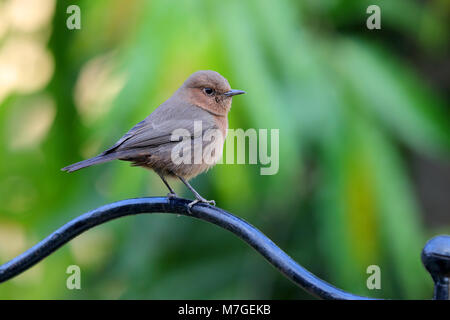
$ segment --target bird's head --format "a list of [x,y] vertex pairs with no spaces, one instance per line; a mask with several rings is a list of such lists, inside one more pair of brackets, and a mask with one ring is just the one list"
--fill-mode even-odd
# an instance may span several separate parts
[[190,103],[219,116],[226,116],[231,107],[232,97],[236,95],[244,94],[246,92],[239,90],[233,90],[226,79],[217,72],[207,70],[209,71],[198,71],[192,74],[184,83],[179,90],[179,94]]

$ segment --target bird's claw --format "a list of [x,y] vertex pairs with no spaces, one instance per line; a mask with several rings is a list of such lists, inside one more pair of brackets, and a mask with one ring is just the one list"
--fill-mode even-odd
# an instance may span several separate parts
[[195,204],[200,203],[204,203],[209,204],[215,206],[216,204],[214,200],[208,200],[201,198],[203,199],[196,199],[188,204],[188,210],[190,214],[190,210]]
[[175,193],[169,193],[168,192],[167,197],[169,200],[172,199],[177,198],[177,194]]

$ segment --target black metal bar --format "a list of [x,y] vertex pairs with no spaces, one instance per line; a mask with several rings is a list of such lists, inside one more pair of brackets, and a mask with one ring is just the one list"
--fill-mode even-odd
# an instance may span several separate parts
[[190,200],[177,198],[171,199],[160,197],[129,199],[105,205],[82,215],[67,223],[40,242],[22,254],[1,266],[0,267],[0,283],[5,281],[23,272],[55,251],[60,247],[78,235],[91,228],[111,220],[125,216],[146,213],[170,213],[183,215],[200,219],[212,223],[232,232],[250,245],[289,279],[314,296],[324,299],[365,300],[370,298],[351,294],[335,287],[315,276],[297,263],[256,228],[243,220],[219,208],[204,204],[198,204],[189,210],[188,205]]
[[434,289],[434,300],[449,300],[449,289],[450,267],[450,236],[446,235],[440,235],[429,240],[426,244],[421,254],[422,261],[425,267],[429,272],[435,284]]

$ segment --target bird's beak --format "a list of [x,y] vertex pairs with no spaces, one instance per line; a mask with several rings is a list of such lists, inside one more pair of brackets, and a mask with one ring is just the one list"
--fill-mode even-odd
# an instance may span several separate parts
[[224,93],[225,96],[230,97],[237,95],[244,94],[247,92],[240,90],[235,90],[233,89],[229,91]]

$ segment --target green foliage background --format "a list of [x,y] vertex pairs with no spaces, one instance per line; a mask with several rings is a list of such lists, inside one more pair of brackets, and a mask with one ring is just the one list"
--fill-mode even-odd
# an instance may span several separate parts
[[[246,90],[248,94],[234,99],[229,128],[280,128],[280,171],[274,176],[261,176],[257,165],[220,165],[192,181],[200,193],[223,208],[251,222],[306,268],[334,285],[357,294],[388,298],[430,298],[433,286],[420,261],[420,252],[426,240],[438,232],[450,232],[449,224],[434,230],[426,227],[408,167],[409,151],[445,162],[449,160],[450,141],[447,97],[429,81],[396,49],[397,39],[402,39],[431,58],[449,54],[448,1],[363,1],[359,0],[283,1],[144,1],[113,0],[75,1],[81,9],[82,30],[67,30],[66,25],[68,1],[45,1],[50,4],[49,20],[32,31],[13,25],[0,36],[0,51],[15,37],[40,43],[51,62],[44,70],[39,62],[28,61],[23,74],[37,77],[49,71],[49,80],[30,88],[5,89],[9,80],[0,83],[0,133],[0,263],[6,262],[79,214],[112,201],[134,197],[163,195],[167,192],[156,175],[118,161],[66,175],[59,168],[100,152],[164,101],[192,72],[203,69],[214,69],[226,77],[234,88]],[[0,285],[0,298],[7,299],[299,299],[311,297],[288,281],[243,242],[224,230],[190,218],[167,215],[145,216],[123,218],[89,231],[19,277]],[[366,9],[371,3],[381,6],[382,30],[372,31],[366,29]],[[66,289],[66,268],[74,263],[82,269],[82,290]],[[382,290],[367,290],[368,265],[379,265],[382,273]],[[179,182],[173,185],[184,197],[192,197]],[[44,128],[29,130],[31,124],[48,121]],[[12,0],[3,0],[0,5],[4,15]],[[0,53],[0,77],[7,74]]]

